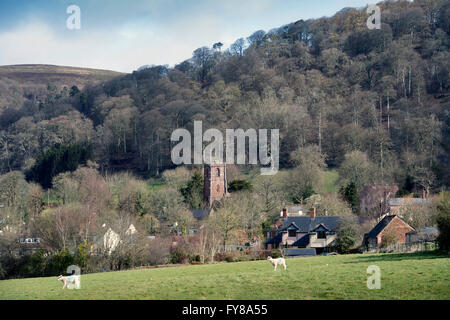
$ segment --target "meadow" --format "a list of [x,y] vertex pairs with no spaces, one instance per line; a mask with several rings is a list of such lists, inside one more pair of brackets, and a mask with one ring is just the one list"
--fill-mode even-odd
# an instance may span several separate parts
[[[273,271],[273,267],[266,261],[256,261],[142,269],[81,275],[81,288],[77,290],[62,290],[62,283],[53,277],[6,280],[0,281],[0,299],[172,299],[176,300],[193,299],[197,300],[214,299],[249,299],[253,300],[266,299],[299,299],[303,300],[320,299],[360,299],[364,300],[381,299],[450,299],[450,256],[431,253],[391,254],[367,254],[324,256],[287,259],[287,270]],[[367,286],[367,267],[376,264],[381,270],[381,288],[369,290]]]

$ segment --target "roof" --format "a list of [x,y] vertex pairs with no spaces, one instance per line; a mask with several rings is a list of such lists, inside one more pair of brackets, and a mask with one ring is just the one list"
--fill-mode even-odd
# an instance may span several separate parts
[[[396,215],[386,215],[370,232],[365,235],[365,238],[374,238],[378,236],[387,226],[395,217],[399,217]],[[401,220],[406,224],[403,220],[399,218]]]
[[439,229],[434,227],[425,227],[418,230],[414,230],[407,233],[408,234],[428,234],[439,233]]
[[191,211],[195,219],[200,220],[206,219],[210,215],[211,211],[210,209],[194,209],[196,210],[191,209],[190,211]]
[[303,213],[304,210],[302,206],[289,206],[291,207],[287,207],[288,213],[296,213],[300,211],[302,211]]
[[277,235],[276,236],[271,238],[266,241],[267,244],[277,244],[281,242],[282,240],[282,233],[277,233]]
[[300,238],[292,244],[293,246],[302,247],[306,247],[309,243],[310,238],[309,234],[307,234]]
[[340,217],[336,216],[317,216],[312,219],[308,216],[301,216],[299,217],[289,217],[284,220],[281,230],[286,230],[292,223],[296,225],[300,231],[300,232],[309,233],[321,224],[331,231],[336,231],[340,221]]
[[287,256],[315,256],[316,254],[316,250],[313,248],[288,248],[284,250],[284,255]]
[[422,198],[390,198],[389,201],[389,205],[392,206],[398,206],[424,204],[428,202],[429,202],[430,199]]

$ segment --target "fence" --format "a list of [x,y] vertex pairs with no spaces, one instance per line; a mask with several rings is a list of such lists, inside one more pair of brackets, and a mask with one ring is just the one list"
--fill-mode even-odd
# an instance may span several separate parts
[[436,244],[433,242],[415,242],[411,243],[398,243],[391,245],[387,247],[374,249],[365,251],[367,253],[388,253],[392,252],[401,253],[407,253],[423,251],[432,251],[436,249]]

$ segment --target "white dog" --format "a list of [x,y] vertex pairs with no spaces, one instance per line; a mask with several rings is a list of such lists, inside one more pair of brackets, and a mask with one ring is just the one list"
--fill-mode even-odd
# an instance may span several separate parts
[[80,287],[80,280],[78,275],[67,276],[63,276],[61,275],[58,277],[58,281],[62,281],[63,282],[63,286],[62,289],[66,288],[67,286],[69,289],[73,289],[74,287],[77,289],[81,288]]
[[279,265],[283,266],[286,271],[286,263],[284,258],[280,258],[274,259],[272,257],[268,256],[267,259],[273,266],[274,264],[274,271],[276,271],[278,265]]

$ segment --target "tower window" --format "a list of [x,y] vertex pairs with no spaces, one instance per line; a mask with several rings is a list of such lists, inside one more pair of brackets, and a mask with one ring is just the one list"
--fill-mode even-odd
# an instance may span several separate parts
[[217,176],[220,176],[220,170],[218,167],[216,171]]
[[217,185],[216,189],[218,193],[220,190],[220,185]]

